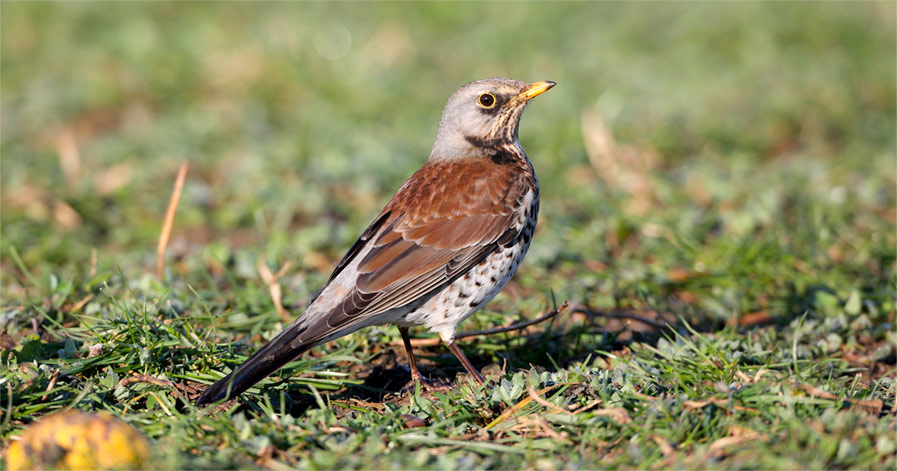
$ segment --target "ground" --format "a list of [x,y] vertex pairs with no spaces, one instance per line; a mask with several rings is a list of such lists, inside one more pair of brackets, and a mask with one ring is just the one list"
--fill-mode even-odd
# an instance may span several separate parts
[[[62,409],[109,412],[150,438],[156,468],[610,468],[893,469],[897,464],[895,289],[897,174],[895,158],[895,11],[893,3],[581,4],[236,4],[2,3],[2,68],[0,392],[0,444],[5,450],[30,425]],[[232,402],[200,411],[191,405],[197,394],[300,315],[339,259],[401,183],[426,159],[443,103],[463,82],[497,75],[559,83],[525,110],[519,138],[532,159],[542,186],[542,208],[533,246],[518,275],[486,309],[459,328],[469,333],[538,317],[569,300],[559,315],[524,330],[466,337],[461,346],[491,380],[485,387],[474,386],[448,351],[415,329],[422,373],[453,388],[399,393],[409,376],[395,327],[374,327],[319,347]],[[159,278],[156,274],[156,250],[178,168],[190,163]]]

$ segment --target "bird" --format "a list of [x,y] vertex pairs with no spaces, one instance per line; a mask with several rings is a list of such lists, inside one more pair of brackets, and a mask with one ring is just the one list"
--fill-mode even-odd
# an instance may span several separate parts
[[439,336],[479,386],[486,382],[455,342],[456,327],[496,296],[516,272],[528,250],[536,227],[541,194],[533,165],[518,140],[518,128],[522,112],[530,100],[557,85],[551,81],[523,82],[506,78],[491,78],[467,83],[452,94],[444,107],[429,158],[398,190],[336,266],[325,286],[300,316],[233,371],[207,388],[195,403],[199,406],[234,398],[313,347],[372,325],[397,325],[408,357],[412,383],[425,383],[417,367],[410,342],[409,327],[423,326]]

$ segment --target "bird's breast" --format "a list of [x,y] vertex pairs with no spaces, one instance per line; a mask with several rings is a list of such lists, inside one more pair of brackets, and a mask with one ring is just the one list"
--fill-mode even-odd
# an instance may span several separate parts
[[517,234],[507,246],[499,246],[480,263],[474,266],[465,274],[454,281],[419,307],[405,315],[400,325],[424,325],[447,341],[454,338],[456,327],[494,298],[514,276],[528,251],[536,226],[539,207],[539,197],[537,185],[524,196],[521,204],[517,209],[517,216],[514,222]]

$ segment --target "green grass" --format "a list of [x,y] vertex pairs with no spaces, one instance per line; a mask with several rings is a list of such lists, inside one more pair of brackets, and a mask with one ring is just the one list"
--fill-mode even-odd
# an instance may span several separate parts
[[[61,409],[108,410],[151,437],[160,468],[611,468],[892,469],[897,466],[895,332],[897,188],[895,173],[895,11],[892,3],[695,4],[611,3],[384,4],[2,3],[2,84],[0,310],[0,442],[4,447],[34,421]],[[408,376],[395,327],[374,327],[318,348],[252,389],[227,411],[198,410],[182,398],[220,377],[284,327],[256,265],[260,259],[274,271],[290,262],[281,280],[286,308],[296,317],[325,282],[330,269],[396,189],[427,156],[442,107],[450,92],[466,81],[497,75],[560,83],[528,108],[519,132],[542,185],[542,212],[531,252],[516,278],[486,309],[460,327],[467,332],[534,317],[567,299],[575,308],[533,330],[464,340],[471,361],[496,375],[488,388],[472,386],[447,350],[429,346],[420,354],[424,374],[457,382],[448,393],[398,395]],[[154,276],[155,248],[177,168],[185,160],[191,164],[161,281]],[[118,382],[145,374],[178,386]],[[554,408],[530,399],[529,388],[542,391]],[[612,136],[617,144],[609,154],[594,143]],[[671,324],[663,329],[633,319],[633,315]]]

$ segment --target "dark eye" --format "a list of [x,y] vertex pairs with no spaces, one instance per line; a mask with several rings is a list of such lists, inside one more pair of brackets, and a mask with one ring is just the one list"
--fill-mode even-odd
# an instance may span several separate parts
[[486,92],[479,95],[478,99],[478,103],[482,106],[486,108],[490,108],[494,106],[496,101],[495,96],[491,93]]

